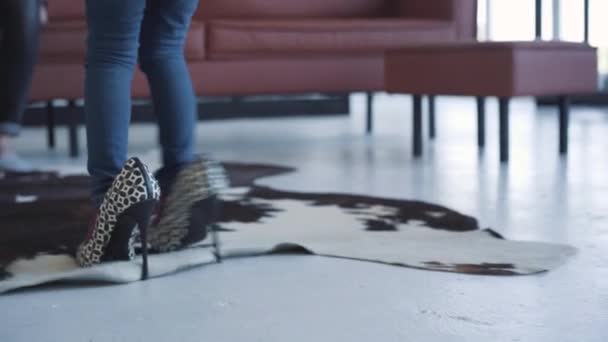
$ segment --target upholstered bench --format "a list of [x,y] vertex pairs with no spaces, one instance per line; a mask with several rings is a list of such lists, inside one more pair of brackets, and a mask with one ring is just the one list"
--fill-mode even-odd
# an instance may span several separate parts
[[[499,97],[500,147],[500,160],[505,163],[509,157],[509,102],[512,97],[521,96],[560,96],[560,153],[567,154],[569,103],[568,95],[596,92],[598,83],[597,60],[597,50],[585,44],[558,42],[475,42],[427,44],[417,45],[387,52],[385,59],[385,87],[388,92],[414,94],[414,156],[422,155],[423,138],[422,129],[422,95],[448,95],[475,96],[478,100],[478,145],[483,148],[485,141],[485,98],[489,96]],[[431,125],[435,119],[431,116]]]

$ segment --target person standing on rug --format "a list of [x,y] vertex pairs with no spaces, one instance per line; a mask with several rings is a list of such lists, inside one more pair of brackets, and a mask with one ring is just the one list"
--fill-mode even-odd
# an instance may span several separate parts
[[17,155],[12,145],[13,139],[19,134],[21,117],[26,107],[28,93],[35,64],[37,59],[40,30],[40,24],[47,21],[46,6],[41,4],[41,0],[0,0],[0,171],[24,172],[32,170],[31,166]]
[[[107,260],[132,260],[135,256],[134,241],[141,236],[143,261],[142,278],[147,278],[147,249],[158,252],[171,251],[205,239],[215,211],[216,195],[220,188],[226,185],[224,171],[217,163],[195,156],[195,128],[197,116],[197,103],[184,55],[185,38],[199,0],[86,0],[86,15],[89,30],[87,44],[85,93],[85,105],[88,151],[88,169],[92,179],[92,199],[98,210],[86,240],[78,248],[76,258],[81,267],[88,267]],[[147,76],[159,127],[164,167],[153,176],[138,158],[127,159],[128,136],[131,106],[131,84],[136,63]],[[153,211],[155,215],[154,221],[149,225]]]

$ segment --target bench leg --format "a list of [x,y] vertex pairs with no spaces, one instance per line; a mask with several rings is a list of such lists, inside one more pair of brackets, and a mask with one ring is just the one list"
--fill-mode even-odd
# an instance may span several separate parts
[[49,149],[54,149],[56,145],[55,124],[55,114],[54,110],[53,101],[48,101],[47,104],[46,108],[47,112],[47,141]]
[[429,114],[428,112],[429,120],[429,135],[430,139],[435,139],[436,137],[436,122],[435,107],[436,99],[435,95],[429,95],[428,98],[428,106]]
[[69,154],[71,158],[77,158],[79,155],[79,142],[78,138],[79,116],[78,109],[76,105],[74,100],[70,100],[69,103],[68,134],[69,134]]
[[414,95],[413,98],[413,153],[415,157],[420,157],[422,154],[423,137],[422,136],[422,96],[418,95]]
[[560,96],[559,99],[559,151],[562,156],[568,154],[569,126],[570,99],[566,96]]
[[509,110],[510,98],[506,97],[499,97],[499,121],[500,153],[500,159],[501,163],[506,163],[509,159]]
[[366,95],[366,103],[367,107],[366,118],[366,134],[371,134],[373,130],[373,106],[374,94],[371,92],[367,92]]
[[486,122],[485,124],[486,118],[486,97],[476,97],[477,107],[477,139],[478,147],[482,150],[485,146],[485,134],[486,136],[485,130]]

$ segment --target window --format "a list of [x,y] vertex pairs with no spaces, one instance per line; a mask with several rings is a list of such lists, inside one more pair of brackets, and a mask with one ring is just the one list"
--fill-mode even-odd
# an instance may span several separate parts
[[[591,44],[600,48],[600,59],[599,63],[600,67],[600,71],[605,78],[608,73],[608,1],[604,0],[591,0],[590,5],[590,42]],[[608,89],[608,82],[606,82],[605,89]]]
[[[500,41],[511,40],[530,40],[535,39],[535,0],[479,0],[479,39]],[[584,41],[584,2],[580,0],[542,0],[543,39],[548,40],[557,38],[568,41]],[[607,81],[605,86],[608,90],[608,0],[589,0],[590,9],[589,34],[590,43],[599,48],[599,59],[600,72]]]

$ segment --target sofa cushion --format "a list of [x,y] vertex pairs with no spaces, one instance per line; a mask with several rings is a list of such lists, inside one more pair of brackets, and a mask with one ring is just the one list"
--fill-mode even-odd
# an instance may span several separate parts
[[[43,61],[52,62],[61,61],[65,63],[75,62],[73,60],[84,60],[86,48],[86,26],[85,21],[63,21],[53,22],[43,28],[40,50],[40,54]],[[188,59],[205,59],[205,28],[203,24],[194,22],[187,36],[185,47],[185,52]]]
[[387,19],[347,19],[339,20],[317,19],[305,20],[219,20],[211,21],[208,26],[208,47],[211,57],[225,57],[241,54],[298,53],[375,52],[398,48],[416,42],[440,41],[454,39],[454,33],[449,21]]
[[372,17],[386,14],[389,9],[386,5],[394,0],[308,0],[304,1],[300,0],[202,0],[195,16],[200,19],[252,18],[283,18],[287,19],[292,18],[317,18],[321,17],[330,18],[359,17]]

